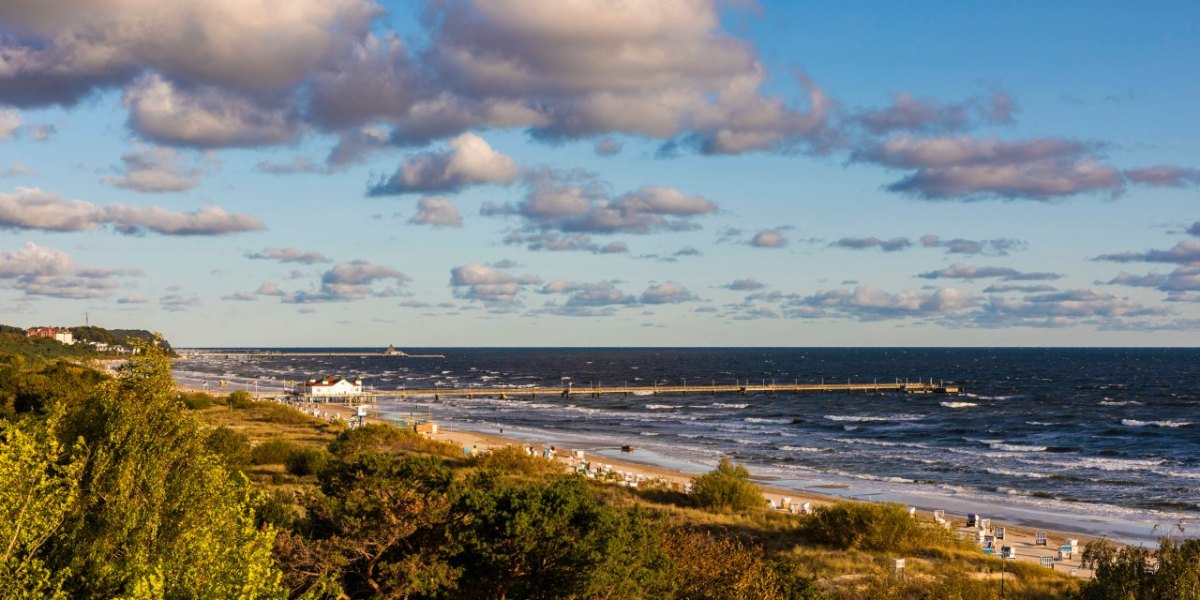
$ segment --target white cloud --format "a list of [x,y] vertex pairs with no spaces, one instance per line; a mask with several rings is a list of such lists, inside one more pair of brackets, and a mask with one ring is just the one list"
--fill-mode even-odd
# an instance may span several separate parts
[[418,212],[410,219],[408,223],[419,225],[430,225],[436,227],[462,227],[462,217],[455,205],[447,198],[423,198],[418,203]]
[[518,295],[526,286],[540,283],[540,279],[533,275],[515,275],[483,265],[474,263],[452,268],[450,284],[460,298],[482,301],[486,303],[511,303],[516,301]]
[[18,187],[14,193],[0,193],[0,228],[67,232],[86,231],[107,225],[122,233],[133,234],[148,231],[165,235],[198,236],[221,235],[265,229],[264,225],[255,217],[242,213],[230,213],[217,206],[209,206],[190,212],[175,212],[157,206],[143,207],[118,204],[100,207],[86,201],[68,200],[36,188]]
[[508,184],[514,181],[518,173],[517,165],[513,159],[495,150],[481,137],[465,132],[450,141],[448,150],[418,154],[404,161],[391,177],[371,187],[370,194],[378,195],[430,192],[452,192],[467,186],[481,184]]
[[668,281],[649,286],[641,295],[641,302],[645,304],[670,304],[690,301],[698,299],[687,288],[680,284],[675,282]]
[[182,164],[178,153],[172,148],[154,147],[127,153],[122,156],[123,173],[118,176],[107,176],[102,178],[102,182],[131,190],[148,193],[181,192],[191,189],[200,183],[198,177],[204,171],[195,167],[186,167]]
[[21,248],[15,251],[0,254],[0,286],[19,290],[30,296],[42,296],[71,299],[107,298],[120,285],[116,278],[142,275],[141,271],[134,269],[107,269],[78,267],[71,256],[59,249],[40,246],[32,242],[26,242]]

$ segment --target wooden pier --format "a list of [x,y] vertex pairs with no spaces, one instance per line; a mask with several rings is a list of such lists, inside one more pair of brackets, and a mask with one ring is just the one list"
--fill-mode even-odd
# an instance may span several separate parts
[[958,394],[962,390],[957,386],[928,382],[899,381],[891,383],[848,383],[784,384],[751,384],[747,383],[702,385],[604,386],[531,387],[525,388],[510,387],[416,388],[389,390],[375,390],[363,393],[376,397],[398,398],[402,399],[424,397],[439,399],[443,397],[496,397],[501,399],[511,397],[559,397],[584,396],[597,397],[605,395],[646,396],[699,394],[763,394],[840,392],[928,394]]

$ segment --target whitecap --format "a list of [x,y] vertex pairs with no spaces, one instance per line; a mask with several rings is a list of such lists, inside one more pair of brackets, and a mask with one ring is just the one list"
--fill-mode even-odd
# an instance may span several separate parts
[[989,447],[996,450],[1001,450],[1015,452],[1041,452],[1046,450],[1046,446],[1022,445],[1018,444],[996,443],[989,443]]
[[645,408],[649,410],[669,410],[683,407],[681,405],[659,404],[646,404]]
[[743,419],[744,422],[753,423],[783,424],[789,424],[793,420],[785,418],[766,418],[748,417]]
[[715,402],[710,405],[715,407],[726,408],[741,409],[745,409],[750,405],[747,403],[725,403]]
[[951,402],[940,402],[939,404],[944,407],[949,408],[965,408],[977,406],[977,404],[970,402],[953,401]]
[[1143,421],[1132,419],[1122,419],[1121,423],[1126,426],[1135,427],[1151,426],[1165,428],[1177,428],[1189,426],[1193,423],[1189,421],[1172,420],[1150,421]]

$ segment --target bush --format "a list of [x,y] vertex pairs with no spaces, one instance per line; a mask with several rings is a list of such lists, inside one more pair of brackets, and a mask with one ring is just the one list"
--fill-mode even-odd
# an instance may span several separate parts
[[1092,542],[1086,545],[1082,559],[1084,567],[1095,569],[1095,576],[1083,586],[1080,596],[1083,600],[1118,598],[1157,600],[1192,598],[1200,598],[1200,539],[1192,539],[1181,542],[1163,538],[1158,549],[1128,546],[1115,546],[1105,541]]
[[801,531],[812,542],[843,550],[855,550],[907,553],[924,551],[937,546],[953,546],[959,544],[951,532],[942,527],[929,523],[923,523],[910,516],[903,505],[893,503],[875,504],[847,501],[842,501],[832,505],[817,507],[813,515],[804,520]]
[[731,510],[736,511],[743,511],[762,507],[766,502],[759,488],[749,481],[749,474],[745,467],[735,464],[727,458],[722,458],[715,470],[692,479],[692,499],[696,506],[710,510],[719,511]]
[[294,449],[286,458],[284,463],[289,473],[298,476],[316,475],[325,469],[331,459],[329,454],[324,448],[314,448],[300,447]]
[[321,421],[294,408],[273,402],[265,401],[253,401],[250,406],[244,407],[252,411],[252,419],[256,421],[271,423],[294,425],[299,425],[313,423]]
[[562,464],[557,461],[547,460],[538,456],[529,456],[522,447],[510,445],[493,449],[474,456],[469,462],[475,466],[486,469],[492,469],[508,473],[524,475],[539,475],[553,473],[557,474],[563,472]]
[[206,447],[212,452],[220,456],[229,467],[236,469],[242,468],[251,460],[251,451],[248,436],[227,427],[219,427],[210,432],[205,441]]
[[252,396],[246,390],[237,390],[229,394],[225,401],[229,407],[235,409],[245,409],[253,407],[255,403]]
[[387,453],[416,452],[440,455],[450,457],[461,456],[461,450],[453,444],[429,439],[412,431],[385,424],[375,423],[343,431],[329,445],[329,451],[338,458],[345,461],[352,461],[357,455],[380,452]]
[[250,454],[250,459],[252,463],[257,465],[276,464],[285,464],[288,457],[299,447],[292,443],[281,439],[271,439],[251,449]]
[[214,400],[212,396],[206,393],[200,392],[181,392],[178,395],[181,402],[190,410],[199,410],[207,408],[212,405]]

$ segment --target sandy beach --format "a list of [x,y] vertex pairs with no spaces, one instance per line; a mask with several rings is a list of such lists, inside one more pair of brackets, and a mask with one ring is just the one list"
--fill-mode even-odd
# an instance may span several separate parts
[[[1082,547],[1098,537],[1049,526],[1042,528],[990,518],[991,528],[984,532],[976,526],[968,527],[968,512],[945,510],[943,517],[945,521],[961,538],[979,542],[982,554],[984,535],[998,534],[997,528],[1003,528],[1003,538],[993,540],[993,548],[998,555],[1003,547],[1011,547],[1014,560],[1036,563],[1080,577],[1091,577],[1091,571],[1081,566]],[[601,454],[582,448],[586,462],[603,465],[626,481],[659,480],[681,488],[699,473],[636,460],[636,452],[614,456],[611,451]],[[532,449],[538,455],[551,445],[543,442],[532,442],[507,435],[457,429],[439,422],[437,433],[427,434],[430,438],[452,443],[475,452],[485,452],[495,448],[513,445]],[[766,498],[779,510],[788,510],[789,504],[793,512],[806,503],[812,508],[845,499],[836,495],[772,486],[770,482],[756,481]],[[354,409],[342,404],[307,404],[299,409],[324,418],[347,419],[354,417]],[[575,448],[556,446],[556,459],[564,462],[564,471],[574,465]],[[914,517],[931,522],[936,519],[933,511],[914,508]],[[1070,540],[1077,540],[1073,553],[1061,552]],[[1037,532],[1045,533],[1046,544],[1037,544]],[[379,418],[368,416],[367,421],[385,422]]]

